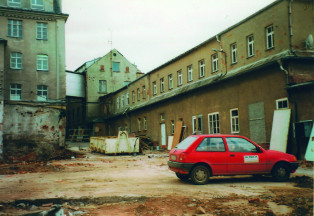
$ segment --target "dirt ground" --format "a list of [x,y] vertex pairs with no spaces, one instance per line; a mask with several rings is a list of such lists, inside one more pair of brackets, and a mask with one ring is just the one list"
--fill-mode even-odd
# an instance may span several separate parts
[[133,156],[129,155],[117,156],[110,156],[84,151],[85,155],[80,158],[77,153],[75,158],[67,160],[52,160],[48,164],[38,163],[0,164],[0,215],[39,215],[46,211],[59,211],[60,215],[198,215],[313,215],[313,169],[306,167],[301,168],[291,177],[291,181],[282,183],[274,182],[269,176],[256,179],[250,176],[212,177],[208,184],[199,186],[180,181],[173,172],[169,171],[167,166],[168,152],[146,152],[142,155]]

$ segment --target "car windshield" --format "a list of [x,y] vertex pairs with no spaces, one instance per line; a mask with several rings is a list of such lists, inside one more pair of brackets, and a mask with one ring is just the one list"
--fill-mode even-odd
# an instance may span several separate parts
[[198,140],[198,137],[195,137],[192,136],[188,137],[178,144],[175,148],[175,149],[179,149],[184,150],[188,148],[197,138]]

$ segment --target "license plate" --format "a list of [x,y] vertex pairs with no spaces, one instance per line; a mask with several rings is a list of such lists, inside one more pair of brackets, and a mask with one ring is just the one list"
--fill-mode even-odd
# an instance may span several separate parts
[[171,155],[170,159],[171,157],[171,161],[172,160],[176,161],[176,155]]

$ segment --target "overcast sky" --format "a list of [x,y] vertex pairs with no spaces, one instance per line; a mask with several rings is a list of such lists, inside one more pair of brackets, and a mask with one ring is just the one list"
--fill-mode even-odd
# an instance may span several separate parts
[[110,51],[111,47],[116,49],[128,59],[131,63],[135,63],[142,72],[146,73],[201,43],[266,6],[276,0],[63,0],[63,12],[70,15],[66,25],[66,60],[67,70],[74,70],[85,62],[104,55]]

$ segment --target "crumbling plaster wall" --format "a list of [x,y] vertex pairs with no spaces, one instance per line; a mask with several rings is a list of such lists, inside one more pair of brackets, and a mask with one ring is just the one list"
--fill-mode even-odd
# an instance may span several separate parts
[[63,110],[53,108],[22,105],[5,105],[4,108],[4,153],[12,157],[22,156],[30,153],[37,148],[48,145],[50,149],[55,149],[59,146],[64,145],[65,137],[65,131],[66,119]]

